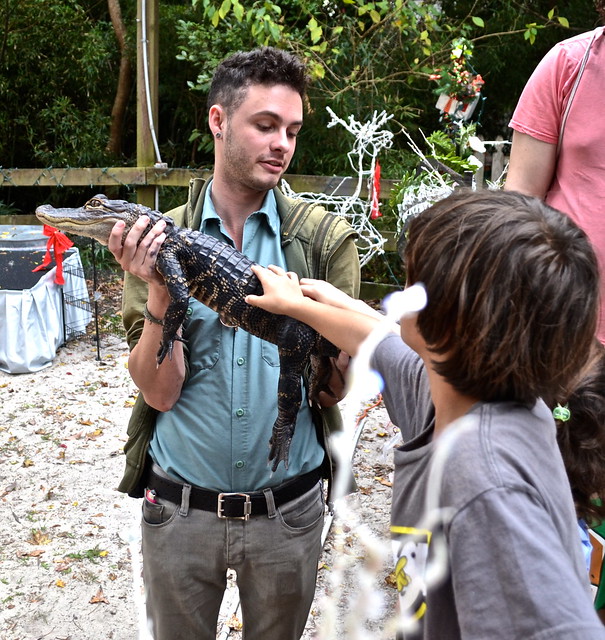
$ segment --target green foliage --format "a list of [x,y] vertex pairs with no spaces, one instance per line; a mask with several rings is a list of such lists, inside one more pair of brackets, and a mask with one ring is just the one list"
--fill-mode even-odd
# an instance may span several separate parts
[[[420,131],[436,131],[442,128],[429,75],[448,62],[454,40],[464,38],[473,45],[472,66],[484,77],[485,108],[477,127],[487,140],[509,136],[507,124],[521,90],[540,58],[555,42],[597,25],[593,2],[572,0],[556,8],[552,0],[443,0],[439,3],[411,0],[164,0],[159,3],[160,18],[158,139],[162,158],[170,167],[212,166],[213,146],[207,127],[206,95],[211,76],[218,62],[232,52],[270,43],[304,57],[314,81],[309,94],[309,110],[290,172],[306,174],[341,175],[351,172],[346,156],[354,141],[341,127],[327,128],[326,104],[343,118],[350,114],[362,121],[378,110],[393,114],[393,130],[405,128],[417,139]],[[0,132],[0,163],[5,167],[109,166],[117,161],[105,153],[120,57],[105,1],[79,0],[2,0],[0,7]],[[32,213],[36,203],[52,200],[54,204],[80,203],[94,193],[89,189],[7,189],[1,198],[23,212]],[[384,178],[400,178],[406,162],[407,144],[402,135],[396,135],[392,149],[380,155]],[[123,164],[136,164],[136,92],[132,89],[123,134]],[[136,2],[120,2],[133,64],[137,42]],[[120,197],[132,197],[132,188],[120,187]]]
[[[454,185],[454,178],[459,179],[467,174],[476,172],[477,166],[472,156],[474,148],[479,142],[476,136],[476,124],[466,124],[460,123],[454,131],[454,135],[448,135],[445,131],[436,130],[424,139],[424,147],[421,151],[430,166],[424,166],[420,157],[414,153],[408,153],[408,166],[404,168],[391,194],[389,206],[393,213],[390,228],[394,230],[397,217],[395,211],[406,193],[416,193],[421,185],[434,183],[434,179],[427,170],[437,172],[444,183]],[[456,176],[452,175],[449,170],[455,172]]]
[[458,173],[473,172],[477,171],[477,164],[473,160],[473,152],[483,150],[481,141],[476,137],[477,129],[476,123],[466,123],[462,121],[452,125],[448,131],[437,130],[430,134],[426,139],[429,148],[428,157],[438,161],[452,169]]
[[0,110],[0,156],[8,166],[70,166],[103,164],[114,84],[115,52],[112,29],[108,21],[92,21],[79,2],[68,0],[44,3],[44,10],[36,0],[5,0],[0,7],[0,20],[5,29],[0,54],[0,94],[3,98]]
[[406,279],[402,259],[396,251],[386,251],[379,256],[375,256],[361,269],[361,277],[362,281],[392,285],[404,289]]
[[99,558],[103,558],[107,556],[108,552],[101,549],[97,546],[93,548],[84,550],[80,552],[75,552],[66,554],[65,558],[78,561],[88,560],[96,564]]
[[[555,7],[554,0],[525,0],[512,2],[499,0],[443,0],[441,5],[452,24],[461,23],[470,12],[485,22],[485,30],[470,35],[474,46],[472,64],[483,77],[486,83],[482,93],[486,98],[484,110],[480,120],[480,131],[487,140],[494,140],[498,134],[509,140],[511,133],[507,126],[522,89],[541,58],[556,42],[596,27],[597,17],[593,2],[584,0],[570,0]],[[525,34],[534,27],[536,31],[531,41]],[[424,121],[421,125],[424,131],[432,130]]]
[[[429,3],[418,0],[398,0],[371,2],[360,0],[333,2],[322,0],[259,0],[244,3],[240,0],[194,0],[194,5],[202,11],[203,20],[182,26],[182,58],[201,68],[192,89],[204,93],[216,63],[227,53],[238,48],[269,44],[292,50],[305,59],[313,79],[310,95],[311,110],[301,133],[292,171],[300,173],[341,173],[349,171],[346,155],[351,143],[347,133],[337,128],[326,131],[326,104],[341,115],[352,114],[359,120],[377,110],[394,114],[394,121],[409,129],[434,130],[440,126],[429,76],[448,61],[455,40],[467,42],[476,55],[473,63],[486,81],[485,91],[493,108],[485,117],[494,129],[487,137],[506,134],[506,121],[529,74],[542,55],[528,50],[533,42],[557,40],[567,36],[568,19],[560,15],[549,1],[520,2],[445,0],[441,3]],[[500,75],[492,67],[505,68],[510,50],[523,57],[527,71],[521,75],[513,65],[508,73],[509,89],[506,95],[499,91]],[[204,154],[211,150],[211,142],[204,128],[197,128],[191,139]],[[212,47],[206,37],[209,27],[213,29]],[[398,138],[394,150],[404,142]],[[564,13],[571,15],[567,4]]]
[[0,200],[0,216],[9,216],[19,214],[20,210],[16,207],[14,203],[8,203]]

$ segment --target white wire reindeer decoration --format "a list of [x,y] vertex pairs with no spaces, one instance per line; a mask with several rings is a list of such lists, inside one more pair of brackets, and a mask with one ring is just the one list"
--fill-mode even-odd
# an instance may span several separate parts
[[[355,139],[352,150],[347,154],[349,162],[357,179],[353,194],[349,196],[334,195],[348,178],[343,178],[330,194],[319,194],[311,192],[294,192],[286,181],[282,179],[282,190],[288,196],[323,205],[331,212],[345,217],[358,234],[357,244],[362,267],[375,255],[384,253],[385,239],[372,223],[371,217],[373,190],[373,180],[375,173],[377,158],[381,150],[391,147],[394,134],[384,127],[393,116],[384,112],[374,113],[369,121],[360,124],[352,115],[346,121],[338,117],[330,108],[326,108],[331,117],[328,128],[341,124]],[[368,190],[368,196],[365,200],[360,196],[365,183]]]
[[[402,194],[401,200],[397,206],[397,231],[398,235],[402,232],[408,221],[435,203],[451,194],[455,187],[455,181],[449,176],[445,177],[438,169],[434,167],[406,130],[404,128],[403,132],[412,151],[419,159],[419,169],[422,173],[423,179],[419,184],[407,188]],[[434,147],[421,130],[420,132],[428,147],[434,152]],[[463,176],[457,176],[460,180]]]

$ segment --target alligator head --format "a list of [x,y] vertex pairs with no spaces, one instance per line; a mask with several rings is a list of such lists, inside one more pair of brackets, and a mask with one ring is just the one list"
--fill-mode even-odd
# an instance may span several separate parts
[[[49,205],[41,205],[36,209],[35,214],[40,221],[49,226],[54,227],[66,232],[82,236],[93,238],[103,245],[107,245],[108,239],[111,231],[116,222],[121,221],[125,222],[125,236],[139,217],[146,214],[150,219],[149,229],[158,220],[163,217],[160,213],[140,204],[136,204],[121,200],[111,200],[101,193],[92,198],[81,207],[75,208],[55,208]],[[168,221],[173,222],[168,218],[164,218]]]

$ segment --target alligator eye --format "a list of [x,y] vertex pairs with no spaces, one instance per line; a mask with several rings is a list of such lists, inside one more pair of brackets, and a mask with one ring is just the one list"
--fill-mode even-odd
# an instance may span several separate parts
[[98,194],[89,199],[84,206],[85,208],[98,209],[104,208],[104,204],[107,199],[104,195]]

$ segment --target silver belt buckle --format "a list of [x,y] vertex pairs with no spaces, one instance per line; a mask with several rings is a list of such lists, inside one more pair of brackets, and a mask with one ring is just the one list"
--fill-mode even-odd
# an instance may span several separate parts
[[[217,516],[222,519],[239,519],[247,521],[250,517],[252,509],[251,506],[251,500],[249,495],[244,493],[219,493],[217,505]],[[244,511],[244,515],[231,517],[223,514],[223,503],[225,502],[225,498],[231,496],[240,496],[246,499],[243,504]]]

